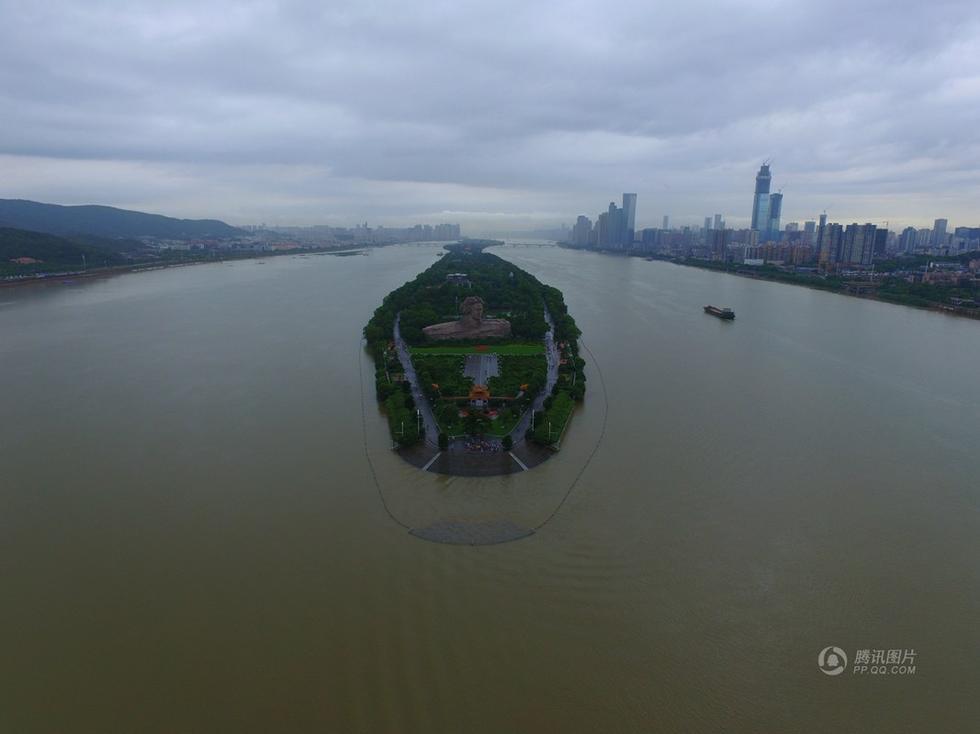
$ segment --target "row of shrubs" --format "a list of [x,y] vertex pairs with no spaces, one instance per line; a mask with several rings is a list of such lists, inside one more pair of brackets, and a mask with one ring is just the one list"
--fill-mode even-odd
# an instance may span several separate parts
[[401,446],[410,446],[419,442],[423,437],[419,430],[419,425],[414,398],[411,394],[410,383],[406,381],[393,381],[390,377],[391,372],[401,372],[401,364],[386,350],[386,342],[381,341],[370,345],[370,350],[374,356],[376,368],[375,375],[376,397],[384,406],[392,439]]
[[536,443],[547,446],[555,443],[560,437],[565,426],[571,415],[576,403],[568,390],[558,390],[544,401],[544,410],[535,414],[534,429],[530,433],[531,439]]
[[414,400],[410,392],[410,386],[407,380],[396,384],[396,389],[389,394],[383,401],[393,440],[403,447],[411,446],[419,442],[423,437],[419,430],[419,421]]

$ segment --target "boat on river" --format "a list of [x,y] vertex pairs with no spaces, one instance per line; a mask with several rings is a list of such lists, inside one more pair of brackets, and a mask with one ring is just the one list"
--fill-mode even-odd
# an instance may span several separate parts
[[732,309],[725,307],[721,308],[711,305],[704,305],[704,312],[725,320],[734,320],[735,314]]

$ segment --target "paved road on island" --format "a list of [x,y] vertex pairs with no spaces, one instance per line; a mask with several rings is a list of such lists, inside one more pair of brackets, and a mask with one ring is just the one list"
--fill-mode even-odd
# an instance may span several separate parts
[[541,392],[534,401],[530,410],[526,411],[511,434],[515,444],[522,442],[531,422],[533,411],[540,411],[543,407],[544,400],[549,396],[558,379],[559,355],[558,350],[554,337],[554,323],[549,311],[545,309],[544,315],[549,327],[544,339],[546,360],[548,368],[545,388]]
[[393,332],[396,351],[406,377],[410,384],[411,390],[416,406],[421,412],[426,442],[434,446],[438,446],[438,427],[430,404],[427,398],[420,389],[418,378],[411,360],[409,349],[400,334],[400,314],[396,319]]

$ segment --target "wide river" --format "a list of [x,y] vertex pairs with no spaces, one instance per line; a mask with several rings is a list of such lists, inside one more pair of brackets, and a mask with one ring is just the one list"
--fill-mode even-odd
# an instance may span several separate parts
[[[973,732],[980,718],[980,322],[662,263],[541,247],[499,247],[493,251],[563,290],[587,348],[589,392],[556,457],[528,473],[481,480],[421,473],[390,451],[387,430],[370,392],[372,369],[359,344],[361,329],[385,294],[434,262],[438,246],[397,246],[349,257],[294,257],[172,269],[76,283],[0,289],[0,732],[395,732]],[[544,524],[529,538],[498,546],[453,546],[419,540],[405,529],[443,522]],[[915,674],[823,674],[816,655],[832,644],[853,660],[859,650],[915,651]],[[734,324],[703,314],[706,302],[735,308]]]

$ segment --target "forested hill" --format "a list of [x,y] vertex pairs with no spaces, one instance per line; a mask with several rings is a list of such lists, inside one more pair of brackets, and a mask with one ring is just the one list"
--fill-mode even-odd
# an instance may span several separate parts
[[[65,270],[79,270],[85,267],[112,265],[122,262],[122,258],[117,254],[101,248],[70,241],[61,237],[44,233],[10,228],[0,227],[0,275],[18,275]],[[37,261],[19,263],[14,261],[22,258]]]
[[145,236],[169,239],[223,238],[239,236],[242,231],[219,220],[196,220],[178,219],[160,215],[96,205],[66,206],[14,199],[0,199],[0,226],[35,231],[64,236],[85,235],[112,238],[128,238]]

